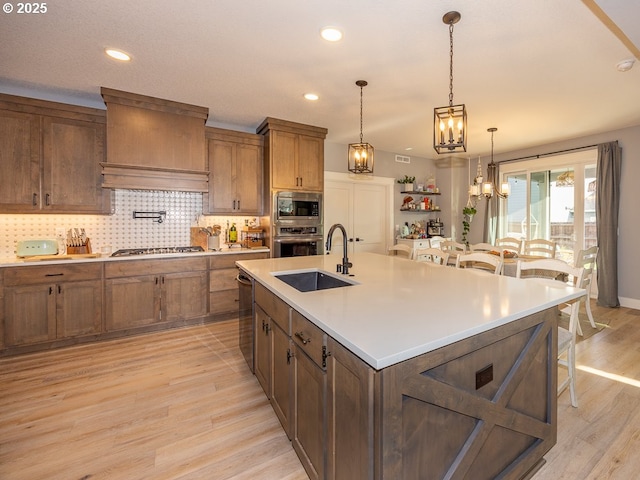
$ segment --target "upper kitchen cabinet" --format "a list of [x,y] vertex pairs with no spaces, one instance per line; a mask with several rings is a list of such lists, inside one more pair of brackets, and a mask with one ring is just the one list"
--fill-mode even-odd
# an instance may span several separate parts
[[104,187],[113,188],[180,191],[207,193],[208,189],[208,176],[204,127],[208,114],[207,108],[120,91],[102,88],[101,93],[107,107],[107,162],[103,164]]
[[324,142],[327,132],[325,128],[301,124],[267,117],[256,132],[265,136],[264,159],[265,185],[272,191],[323,191],[324,165]]
[[208,127],[204,129],[207,142],[209,181],[208,193],[203,201],[205,214],[241,214],[258,216],[262,214],[262,191],[263,137],[259,135],[216,128]]
[[15,213],[111,213],[110,193],[101,188],[101,164],[105,159],[105,111],[7,95],[0,95],[0,212]]

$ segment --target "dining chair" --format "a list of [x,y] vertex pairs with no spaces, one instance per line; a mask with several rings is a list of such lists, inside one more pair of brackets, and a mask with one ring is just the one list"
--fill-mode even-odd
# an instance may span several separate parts
[[455,260],[458,255],[462,254],[467,253],[467,247],[465,243],[458,242],[451,240],[444,240],[440,242],[440,249],[448,253],[449,255],[449,259],[447,264],[455,265]]
[[[575,267],[559,259],[542,259],[530,261],[518,261],[516,277],[530,281],[534,281],[552,286],[556,284],[560,286],[565,285],[582,285],[584,273],[584,267]],[[558,326],[558,365],[567,369],[568,375],[564,381],[558,385],[558,396],[569,386],[571,405],[576,408],[578,404],[575,388],[575,378],[576,374],[575,355],[576,336],[578,325],[578,314],[580,302],[586,298],[586,294],[571,302],[569,325],[568,329]]]
[[474,244],[470,244],[469,248],[471,252],[482,252],[493,251],[497,251],[497,248],[493,245],[489,243],[485,243],[481,242]]
[[[586,289],[585,307],[590,324],[593,328],[597,328],[590,306],[590,293],[593,275],[596,267],[596,262],[598,250],[598,246],[594,246],[587,249],[580,250],[576,256],[575,265],[577,267],[584,267],[584,272],[583,279],[580,287]],[[580,323],[578,324],[577,334],[581,336],[583,335],[582,329]]]
[[446,240],[444,237],[440,236],[434,236],[429,238],[430,246],[433,248],[440,248],[440,243],[445,240]]
[[537,239],[525,240],[523,246],[523,254],[527,255],[531,255],[544,257],[551,258],[555,258],[557,247],[557,242],[539,238]]
[[449,258],[449,254],[441,249],[431,247],[431,248],[416,249],[414,256],[414,261],[421,262],[427,262],[434,263],[440,265],[447,265]]
[[495,255],[484,252],[472,252],[463,255],[459,255],[456,260],[456,267],[466,269],[475,269],[491,273],[498,275],[501,274],[503,265],[503,259]]
[[500,252],[507,250],[515,253],[520,255],[522,248],[522,240],[512,237],[504,237],[496,240],[495,245]]
[[408,259],[412,259],[412,254],[413,252],[412,248],[407,245],[401,244],[396,244],[388,248],[388,254],[393,255],[400,256]]

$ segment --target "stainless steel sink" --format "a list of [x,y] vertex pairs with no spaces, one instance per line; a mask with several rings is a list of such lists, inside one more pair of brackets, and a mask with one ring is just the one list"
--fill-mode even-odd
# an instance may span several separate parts
[[278,273],[274,274],[275,277],[302,292],[306,292],[350,286],[355,284],[355,282],[351,282],[341,279],[319,270],[308,271],[284,273]]

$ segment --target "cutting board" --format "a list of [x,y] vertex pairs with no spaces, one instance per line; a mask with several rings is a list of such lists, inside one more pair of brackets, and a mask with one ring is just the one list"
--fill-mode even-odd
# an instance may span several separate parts
[[86,254],[80,254],[58,255],[42,255],[36,256],[22,257],[22,260],[26,262],[48,261],[55,260],[70,260],[88,258],[97,258],[101,256],[100,253],[88,253]]

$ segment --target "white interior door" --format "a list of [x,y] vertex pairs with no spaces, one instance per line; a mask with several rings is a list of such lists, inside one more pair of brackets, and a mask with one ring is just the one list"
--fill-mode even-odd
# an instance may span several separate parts
[[[384,177],[370,177],[365,180],[355,180],[347,174],[341,174],[334,172],[325,172],[324,231],[326,236],[332,224],[341,223],[345,228],[348,235],[348,253],[361,252],[371,252],[385,254],[389,246],[393,243],[392,215],[393,196],[393,179]],[[334,233],[331,254],[342,254],[342,235]]]

